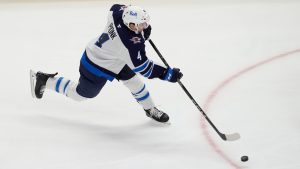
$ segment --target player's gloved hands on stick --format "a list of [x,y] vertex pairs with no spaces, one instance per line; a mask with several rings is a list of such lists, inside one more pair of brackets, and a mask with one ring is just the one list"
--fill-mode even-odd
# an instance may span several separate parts
[[152,28],[150,24],[146,29],[143,30],[144,34],[145,41],[146,40],[148,40],[150,36]]
[[181,73],[179,68],[175,68],[171,69],[173,68],[169,68],[165,71],[164,80],[165,80],[169,81],[173,83],[174,83],[181,79],[183,75],[182,73]]

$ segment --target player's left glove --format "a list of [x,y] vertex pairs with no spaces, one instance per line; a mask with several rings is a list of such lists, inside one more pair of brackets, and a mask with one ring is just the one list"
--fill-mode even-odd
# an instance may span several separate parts
[[178,68],[172,68],[174,69],[170,68],[166,68],[168,69],[165,71],[164,77],[163,79],[174,83],[181,79],[183,75],[180,71],[180,69]]
[[143,30],[145,40],[148,40],[150,36],[152,28],[150,24],[146,29]]

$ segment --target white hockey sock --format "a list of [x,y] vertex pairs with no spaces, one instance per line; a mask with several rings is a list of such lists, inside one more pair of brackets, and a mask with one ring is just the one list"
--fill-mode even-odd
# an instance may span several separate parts
[[77,85],[77,83],[75,83],[70,80],[63,77],[53,77],[48,79],[46,84],[46,88],[49,89],[53,90],[66,96],[71,98],[72,99],[77,101],[81,101],[86,99],[87,98],[83,97],[77,93],[76,89]]
[[146,110],[150,109],[154,107],[155,107],[154,102],[153,102],[148,90],[147,89],[145,85],[139,78],[136,74],[135,76],[128,80],[122,81],[123,83],[131,92],[140,105]]

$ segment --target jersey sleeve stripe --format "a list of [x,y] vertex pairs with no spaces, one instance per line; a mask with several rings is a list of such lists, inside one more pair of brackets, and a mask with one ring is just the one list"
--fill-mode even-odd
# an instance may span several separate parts
[[141,73],[147,69],[148,67],[152,62],[153,61],[149,61],[143,70],[140,71],[140,73]]
[[139,72],[140,74],[144,75],[149,71],[153,64],[153,61],[150,61],[148,65],[147,64],[146,68]]
[[142,71],[148,66],[149,62],[148,58],[144,63],[132,70],[135,72],[139,72]]
[[147,73],[143,75],[143,76],[147,78],[151,76],[154,66],[154,65],[153,63],[150,69],[149,69]]

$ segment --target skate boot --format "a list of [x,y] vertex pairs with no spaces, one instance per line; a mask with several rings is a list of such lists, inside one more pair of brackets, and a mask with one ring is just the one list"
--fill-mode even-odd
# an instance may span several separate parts
[[31,92],[33,97],[36,98],[40,99],[44,96],[43,95],[45,89],[46,83],[48,79],[53,77],[57,75],[58,73],[53,74],[49,74],[41,72],[40,71],[36,73],[34,71],[30,70],[31,86]]
[[168,122],[169,118],[169,116],[165,113],[164,112],[159,110],[155,107],[152,108],[147,110],[145,110],[147,116],[159,122],[166,123],[164,122]]

